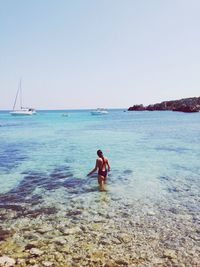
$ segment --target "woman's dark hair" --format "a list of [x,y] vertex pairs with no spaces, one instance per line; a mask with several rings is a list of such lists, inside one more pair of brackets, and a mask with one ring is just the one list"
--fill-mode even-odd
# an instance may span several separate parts
[[100,149],[97,151],[97,155],[100,157],[104,156],[103,155],[103,153]]

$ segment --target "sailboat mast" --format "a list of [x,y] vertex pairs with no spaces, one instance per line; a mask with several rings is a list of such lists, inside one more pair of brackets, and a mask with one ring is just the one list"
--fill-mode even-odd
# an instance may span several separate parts
[[20,106],[22,110],[22,91],[21,82],[21,78],[20,81]]
[[20,89],[21,83],[21,79],[20,81],[17,92],[14,103],[13,108],[13,112],[15,109],[16,103]]

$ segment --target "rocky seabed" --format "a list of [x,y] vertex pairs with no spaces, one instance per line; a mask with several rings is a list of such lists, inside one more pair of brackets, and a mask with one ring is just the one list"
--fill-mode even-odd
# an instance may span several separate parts
[[0,233],[0,266],[36,267],[49,266],[70,266],[74,267],[83,266],[92,266],[96,267],[101,266],[107,267],[122,266],[136,266],[140,267],[151,266],[175,266],[179,267],[200,266],[200,216],[177,210],[176,211],[166,208],[167,203],[157,204],[147,204],[137,201],[130,203],[123,202],[105,196],[99,203],[91,203],[90,207],[85,207],[82,201],[71,201],[67,207],[54,214],[44,214],[33,216],[33,212],[28,216],[24,216],[16,217],[15,211],[1,208],[1,212],[4,216],[1,224]]

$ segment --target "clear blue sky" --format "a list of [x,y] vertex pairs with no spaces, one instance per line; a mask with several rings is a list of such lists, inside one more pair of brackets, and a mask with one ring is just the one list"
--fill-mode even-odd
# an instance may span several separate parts
[[8,109],[12,108],[19,80],[22,76],[23,99],[25,105],[29,105],[38,109],[114,107],[128,107],[134,104],[148,104],[167,100],[200,95],[200,0],[194,0],[105,0],[0,0],[0,109]]

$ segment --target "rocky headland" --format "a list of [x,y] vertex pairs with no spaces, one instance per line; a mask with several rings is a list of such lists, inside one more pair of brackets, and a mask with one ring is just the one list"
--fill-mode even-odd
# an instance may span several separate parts
[[156,111],[154,110],[160,111],[169,110],[173,111],[186,112],[190,113],[191,112],[199,112],[200,110],[200,97],[193,97],[191,98],[187,98],[178,100],[164,101],[160,103],[153,104],[146,106],[141,105],[143,104],[138,105],[134,105],[131,107],[129,107],[128,111]]

